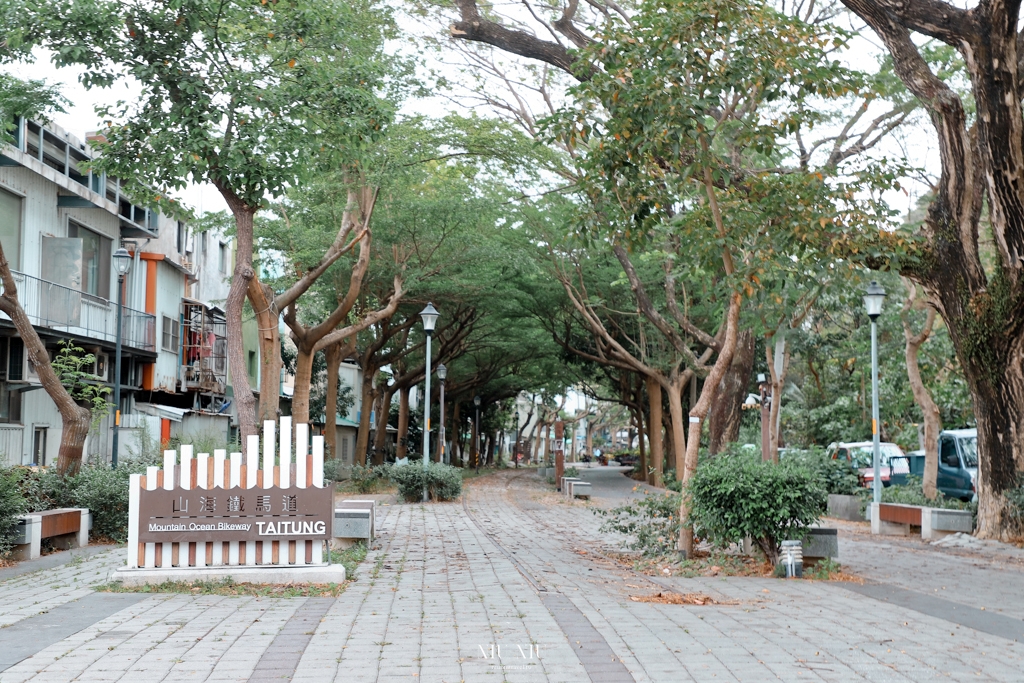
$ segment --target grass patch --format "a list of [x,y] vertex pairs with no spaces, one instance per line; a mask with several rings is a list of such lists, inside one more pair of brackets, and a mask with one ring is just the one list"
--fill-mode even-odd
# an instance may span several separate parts
[[365,560],[368,550],[366,545],[361,541],[350,547],[344,550],[331,550],[330,560],[332,564],[341,564],[344,566],[347,580],[352,581],[356,579],[356,570],[358,565]]
[[95,587],[98,592],[119,593],[169,593],[199,595],[237,596],[258,597],[336,597],[342,594],[346,587],[346,583],[310,584],[266,584],[236,583],[230,577],[217,581],[197,581],[193,582],[173,581],[141,586],[126,586],[120,582],[113,582]]

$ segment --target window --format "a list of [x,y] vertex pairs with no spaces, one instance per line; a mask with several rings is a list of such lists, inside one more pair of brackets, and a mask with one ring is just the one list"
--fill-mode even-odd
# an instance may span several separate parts
[[256,351],[248,351],[248,373],[251,379],[255,381],[257,368],[256,363]]
[[180,321],[163,315],[162,322],[162,348],[167,351],[177,353],[179,345],[180,335]]
[[5,255],[12,270],[21,270],[20,258],[21,252],[21,198],[0,188],[0,244],[2,244]]
[[955,441],[951,438],[945,438],[940,441],[940,459],[942,464],[947,467],[955,468],[959,468],[960,464],[956,449]]
[[349,440],[348,436],[342,436],[341,439],[341,458],[343,462],[348,462],[349,458]]
[[203,231],[200,235],[199,251],[200,255],[205,255],[207,252],[207,232]]
[[5,381],[0,381],[0,423],[21,423],[21,391],[19,391],[17,386],[13,386]]
[[177,221],[177,252],[180,254],[184,253],[186,240],[185,237],[185,224],[181,221]]
[[77,238],[82,240],[82,264],[81,289],[83,293],[106,298],[110,293],[109,280],[112,255],[111,240],[73,222],[69,222],[68,234],[69,238]]
[[222,274],[226,274],[228,271],[228,249],[226,243],[219,243],[219,252],[218,256],[219,270]]
[[16,337],[12,337],[3,341],[2,345],[0,345],[0,358],[5,359],[7,364],[6,369],[6,379],[9,381],[25,381],[23,368],[24,360],[24,345],[21,339]]

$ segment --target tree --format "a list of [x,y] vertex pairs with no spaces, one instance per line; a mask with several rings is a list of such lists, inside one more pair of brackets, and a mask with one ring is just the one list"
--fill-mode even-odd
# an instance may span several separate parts
[[[881,39],[892,60],[895,73],[927,111],[937,135],[942,171],[918,235],[925,244],[925,257],[901,271],[923,286],[947,325],[971,391],[979,430],[978,536],[1007,539],[1013,526],[1003,492],[1015,487],[1024,457],[1024,258],[1024,147],[1019,36],[1020,3],[984,0],[968,10],[940,0],[843,0]],[[956,50],[970,90],[961,96],[931,68],[912,36],[916,32]],[[979,248],[979,235],[990,232],[996,245],[994,258],[986,264]]]
[[[918,354],[921,347],[932,334],[936,317],[935,308],[917,299],[917,287],[909,281],[905,281],[907,293],[900,315],[906,342],[905,355],[908,379],[916,402],[922,414],[925,458],[924,475],[922,479],[923,493],[928,499],[934,499],[937,494],[938,440],[942,427],[940,412],[921,376]],[[919,332],[915,334],[911,328],[910,313],[913,309],[925,307],[925,320]]]
[[[391,104],[374,92],[386,90],[385,78],[396,61],[380,59],[382,44],[392,31],[388,14],[373,3],[301,0],[256,4],[239,0],[128,1],[74,0],[59,5],[33,0],[27,2],[22,40],[49,48],[57,67],[73,64],[85,67],[81,80],[86,87],[108,86],[121,79],[132,78],[142,91],[138,99],[104,108],[109,124],[96,168],[125,180],[135,198],[146,203],[167,202],[164,189],[179,189],[189,182],[209,182],[219,190],[235,220],[236,260],[226,304],[228,360],[231,368],[245,368],[241,314],[246,296],[254,297],[254,311],[265,316],[270,304],[261,288],[253,286],[253,217],[269,197],[277,196],[297,180],[310,158],[323,152],[358,144],[377,135],[391,116]],[[256,433],[256,401],[244,371],[231,373],[242,436]],[[261,347],[277,355],[279,346],[272,336],[261,340]]]

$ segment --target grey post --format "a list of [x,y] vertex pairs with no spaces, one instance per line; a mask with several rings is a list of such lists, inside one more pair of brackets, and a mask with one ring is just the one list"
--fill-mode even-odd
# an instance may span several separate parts
[[115,269],[118,275],[116,317],[115,361],[113,384],[113,390],[115,418],[112,433],[112,443],[111,460],[112,468],[116,468],[118,462],[120,414],[120,391],[122,348],[122,324],[123,292],[125,276],[130,269],[132,260],[128,251],[120,246],[113,254],[113,258]]
[[422,497],[425,504],[428,500],[428,493],[427,478],[429,466],[430,416],[431,364],[431,340],[438,314],[437,310],[429,302],[421,313],[426,337],[426,346],[424,408],[423,443],[423,486]]
[[880,474],[880,453],[878,379],[877,334],[877,319],[880,315],[885,294],[884,290],[876,281],[872,281],[867,289],[864,299],[865,307],[871,322],[872,399],[873,480],[873,503],[881,503],[882,484]]

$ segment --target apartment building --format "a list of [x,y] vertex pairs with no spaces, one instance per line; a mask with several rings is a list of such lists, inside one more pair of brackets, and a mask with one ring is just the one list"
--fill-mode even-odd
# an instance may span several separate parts
[[[70,340],[96,357],[92,370],[94,381],[112,387],[116,378],[121,384],[122,433],[120,458],[130,454],[143,430],[162,441],[202,433],[228,441],[234,422],[226,348],[223,306],[234,256],[232,241],[214,234],[193,235],[182,216],[169,215],[136,203],[122,192],[120,180],[84,168],[95,152],[85,143],[56,125],[20,119],[15,127],[12,143],[0,145],[0,239],[14,274],[22,306],[53,355],[63,340]],[[60,413],[42,388],[11,321],[0,313],[0,463],[49,465],[55,461],[61,433]],[[123,290],[121,378],[114,377],[118,278],[112,263],[112,252],[123,245],[133,258]],[[97,462],[110,459],[112,414],[90,434],[85,457]],[[256,382],[260,363],[252,363]]]

